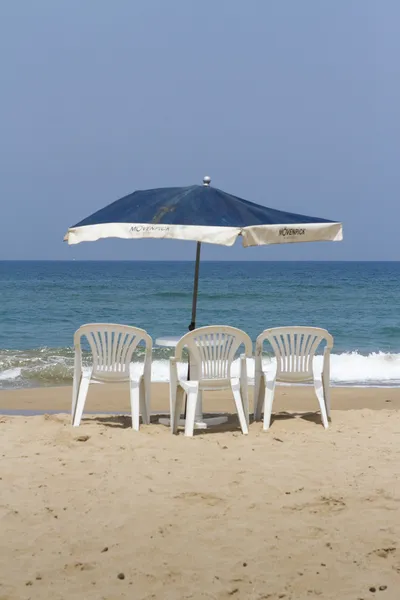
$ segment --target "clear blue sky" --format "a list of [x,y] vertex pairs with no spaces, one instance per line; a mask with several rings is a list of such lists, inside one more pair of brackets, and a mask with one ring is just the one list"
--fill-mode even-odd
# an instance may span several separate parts
[[136,189],[198,183],[209,173],[215,186],[267,206],[343,221],[345,242],[262,247],[250,249],[205,246],[204,259],[249,259],[400,260],[400,60],[400,2],[396,0],[300,0],[49,0],[1,0],[0,5],[0,210],[1,218],[0,259],[190,259],[194,254],[194,243],[108,240],[69,247],[61,240],[67,228],[95,210]]

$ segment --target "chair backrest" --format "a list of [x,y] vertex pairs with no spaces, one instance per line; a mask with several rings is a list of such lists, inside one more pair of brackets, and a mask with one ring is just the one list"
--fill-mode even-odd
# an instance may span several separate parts
[[146,356],[151,355],[152,347],[152,339],[145,330],[125,325],[96,323],[82,325],[76,332],[74,336],[74,340],[75,352],[81,353],[81,339],[84,335],[88,341],[93,357],[93,365],[92,376],[96,379],[103,381],[112,381],[129,379],[129,370],[132,357],[139,343],[144,340],[146,348]]
[[177,361],[182,361],[182,352],[185,346],[189,351],[191,362],[195,363],[198,371],[196,376],[200,379],[212,380],[219,379],[225,380],[230,378],[231,365],[239,347],[243,344],[245,349],[244,352],[248,358],[252,356],[252,342],[249,336],[241,330],[230,326],[209,326],[196,329],[183,336],[179,341],[176,347],[175,357]]
[[311,327],[304,327],[296,326],[294,327],[284,327],[267,329],[258,336],[256,343],[256,356],[260,356],[262,352],[264,342],[269,342],[274,352],[277,362],[277,369],[276,376],[277,380],[289,382],[294,381],[308,381],[313,379],[313,360],[316,352],[321,342],[325,341],[327,352],[333,347],[333,338],[326,329]]

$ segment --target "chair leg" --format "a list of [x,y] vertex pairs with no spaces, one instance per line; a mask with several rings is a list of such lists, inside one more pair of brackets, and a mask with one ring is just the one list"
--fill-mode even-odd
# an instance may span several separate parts
[[203,415],[202,411],[203,399],[203,391],[201,390],[198,391],[198,396],[196,410],[195,418],[195,422],[202,419]]
[[139,383],[138,381],[130,380],[130,398],[132,421],[132,427],[135,431],[139,431],[139,426],[140,416],[139,412],[140,394]]
[[143,377],[140,382],[139,394],[139,398],[140,410],[142,416],[143,424],[150,425],[150,413],[148,403],[147,390],[146,383]]
[[71,423],[75,422],[74,421],[75,414],[79,391],[82,377],[81,376],[79,380],[74,376],[73,385],[72,398],[71,419]]
[[274,396],[276,380],[275,378],[270,380],[265,380],[264,393],[264,413],[263,426],[263,430],[268,430],[270,426],[272,411]]
[[194,432],[194,427],[196,411],[198,399],[198,384],[190,388],[187,394],[187,405],[185,425],[185,431],[184,435],[188,437],[192,437]]
[[75,413],[73,416],[73,426],[76,427],[80,425],[81,420],[86,399],[90,382],[90,374],[84,374],[79,385],[78,396],[75,409]]
[[248,389],[248,385],[247,374],[240,378],[240,389],[243,407],[246,420],[247,426],[249,426],[249,404]]
[[180,418],[182,407],[184,395],[184,390],[178,385],[173,387],[170,391],[171,413],[170,418],[170,422],[171,430],[173,434],[177,434],[178,430],[178,426]]
[[329,379],[327,382],[324,377],[324,375],[322,378],[323,394],[325,402],[326,411],[328,419],[329,420],[331,416],[330,395],[330,388]]
[[315,379],[314,382],[315,392],[318,399],[319,404],[321,413],[321,417],[323,425],[327,429],[329,426],[327,412],[325,401],[323,386],[321,379]]
[[261,421],[261,414],[263,409],[265,394],[265,388],[264,377],[263,373],[259,373],[261,374],[256,374],[256,379],[254,389],[254,402],[253,400],[254,408],[254,421]]
[[249,407],[248,388],[247,383],[243,386],[241,386],[241,396],[243,404],[244,412],[246,420],[247,426],[249,426],[250,419],[249,416]]
[[236,381],[231,382],[231,386],[234,399],[238,415],[239,421],[243,434],[248,435],[248,426],[244,407],[240,389],[240,384],[239,380],[234,380]]

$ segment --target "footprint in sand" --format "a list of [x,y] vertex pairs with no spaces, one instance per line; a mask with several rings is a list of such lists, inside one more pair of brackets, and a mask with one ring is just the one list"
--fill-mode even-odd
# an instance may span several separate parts
[[77,571],[89,571],[95,569],[96,564],[92,563],[88,563],[76,562],[77,563],[72,563],[64,565],[64,571],[65,571],[69,574],[73,574]]
[[214,506],[225,502],[224,499],[214,494],[201,492],[185,492],[175,496],[176,499],[180,499],[190,503],[196,504],[197,503],[206,504],[210,506]]
[[322,496],[316,501],[302,504],[298,504],[290,506],[285,507],[286,510],[297,511],[308,510],[313,513],[326,512],[338,512],[345,509],[346,505],[342,497],[338,497],[340,498]]
[[387,558],[392,555],[396,552],[396,547],[389,547],[387,548],[383,548],[377,549],[369,553],[369,555],[375,555],[381,558]]
[[[397,558],[397,549],[394,545],[389,547],[381,548],[374,550],[367,555],[370,557],[375,556],[381,559]],[[397,559],[396,562],[392,563],[391,567],[396,573],[400,574],[400,563]],[[388,561],[391,562],[393,561]]]

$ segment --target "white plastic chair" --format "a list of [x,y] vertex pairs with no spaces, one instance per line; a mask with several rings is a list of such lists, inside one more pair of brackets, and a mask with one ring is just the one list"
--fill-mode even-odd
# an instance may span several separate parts
[[[252,343],[250,337],[244,332],[233,327],[225,326],[208,326],[196,329],[188,333],[181,338],[176,346],[175,357],[170,359],[170,390],[171,424],[172,431],[176,435],[185,391],[187,395],[187,406],[185,426],[185,436],[193,436],[196,410],[197,404],[201,398],[203,391],[228,389],[232,390],[240,424],[243,434],[248,434],[249,411],[248,400],[247,367],[246,358],[252,357]],[[190,381],[179,377],[177,364],[182,361],[182,353],[185,346],[188,350],[190,362]],[[236,352],[243,343],[245,351],[240,357],[240,377],[231,377],[231,366]]]
[[[71,417],[73,426],[79,426],[81,420],[90,382],[97,382],[109,383],[116,382],[129,382],[130,388],[130,398],[133,429],[139,430],[139,416],[141,412],[144,424],[150,423],[150,393],[152,350],[152,339],[144,330],[129,326],[113,324],[94,323],[84,325],[77,330],[74,336],[75,358]],[[131,363],[133,354],[142,339],[145,343],[146,350],[143,373],[139,375],[134,375]],[[87,339],[93,356],[93,366],[87,369],[82,367],[81,339],[84,335]]]
[[[284,327],[264,330],[259,336],[256,341],[255,374],[254,407],[254,420],[261,420],[261,412],[264,411],[263,430],[269,429],[276,382],[295,383],[304,383],[313,381],[321,412],[322,422],[325,428],[328,428],[328,419],[330,415],[330,352],[333,346],[333,338],[325,329],[310,327]],[[269,342],[275,354],[277,365],[276,373],[272,375],[262,368],[262,354],[264,342]],[[314,375],[313,362],[316,351],[322,341],[326,342],[323,360],[323,369],[320,377]]]

